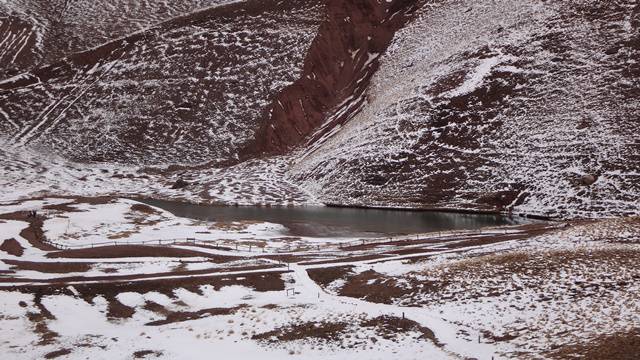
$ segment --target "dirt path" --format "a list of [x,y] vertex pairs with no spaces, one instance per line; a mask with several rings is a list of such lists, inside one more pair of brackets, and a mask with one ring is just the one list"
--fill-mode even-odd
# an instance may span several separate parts
[[455,348],[455,354],[476,358],[490,359],[494,354],[494,349],[491,345],[468,342],[455,336],[460,328],[443,319],[436,313],[424,308],[399,306],[373,303],[353,298],[330,294],[309,277],[307,267],[293,263],[290,268],[293,272],[293,277],[295,281],[295,290],[297,299],[305,302],[318,303],[336,312],[342,311],[352,313],[364,313],[373,318],[385,315],[393,316],[399,318],[403,317],[415,321],[421,325],[432,330],[439,342],[443,344],[442,352],[444,356],[454,359],[460,357],[452,355]]

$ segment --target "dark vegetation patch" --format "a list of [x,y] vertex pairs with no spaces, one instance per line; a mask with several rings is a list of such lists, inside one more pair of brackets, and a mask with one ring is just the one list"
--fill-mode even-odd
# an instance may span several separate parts
[[293,341],[313,338],[314,339],[321,339],[329,341],[337,341],[341,339],[343,334],[346,330],[347,326],[347,322],[323,322],[319,323],[313,322],[306,322],[306,323],[278,328],[270,331],[251,336],[253,340],[258,340],[270,342],[272,343],[284,341]]
[[628,332],[612,334],[613,335],[604,335],[594,340],[578,345],[573,345],[565,346],[551,353],[550,356],[555,359],[580,360],[637,360],[640,353],[640,329],[636,328]]
[[346,262],[354,262],[371,260],[382,259],[389,256],[382,254],[377,255],[367,255],[338,258],[329,260],[325,260],[299,263],[302,265],[313,265],[328,264]]
[[[625,291],[632,284],[640,279],[640,251],[632,249],[598,249],[589,249],[521,252],[517,251],[477,256],[450,261],[441,266],[432,267],[416,273],[409,273],[399,278],[413,291],[404,295],[394,294],[390,301],[397,300],[410,305],[441,303],[451,301],[462,301],[501,296],[510,293],[516,293],[526,289],[538,291],[538,298],[531,301],[545,302],[555,298],[568,296],[574,299],[606,297],[611,291]],[[355,283],[350,279],[343,287],[345,295],[363,295],[349,292],[349,287]],[[561,274],[570,274],[574,280],[564,278]],[[498,336],[493,341],[509,341]],[[519,280],[514,282],[514,275]],[[366,289],[371,292],[376,289]],[[398,295],[404,297],[399,300]]]
[[19,211],[19,212],[0,214],[0,219],[6,220],[10,220],[27,222],[29,225],[18,234],[25,239],[34,247],[43,251],[53,251],[58,249],[51,245],[47,244],[43,229],[42,228],[45,218],[41,215],[34,217],[29,216],[29,212],[23,211]]
[[15,269],[19,270],[36,271],[44,273],[63,273],[86,272],[91,269],[92,263],[84,263],[72,262],[68,263],[64,262],[32,262],[12,260],[2,260],[5,264],[13,266]]
[[[175,299],[174,290],[181,288],[202,295],[201,286],[208,285],[217,290],[227,286],[240,285],[262,292],[271,291],[282,291],[286,288],[281,276],[283,271],[257,274],[252,273],[246,274],[237,274],[226,276],[209,276],[143,280],[142,281],[103,282],[79,284],[73,285],[79,297],[89,303],[93,303],[93,299],[97,296],[102,296],[115,305],[114,315],[122,314],[126,315],[128,310],[118,305],[115,299],[118,294],[125,292],[136,292],[140,293],[157,292]],[[33,285],[15,286],[7,287],[2,290],[15,291],[31,294],[36,294],[36,298],[52,295],[71,295],[67,283],[62,282],[43,286]]]
[[145,350],[141,350],[133,353],[133,358],[136,359],[141,359],[146,358],[150,356],[159,357],[163,354],[161,351]]
[[33,330],[39,337],[39,342],[36,344],[43,346],[53,344],[59,336],[59,334],[49,329],[48,325],[48,321],[57,319],[51,313],[41,302],[42,294],[36,293],[34,300],[34,305],[38,308],[38,312],[33,312],[31,311],[26,314],[27,318],[34,326]]
[[317,283],[322,286],[326,286],[336,280],[345,278],[352,274],[353,266],[340,266],[338,267],[321,268],[313,269],[307,269],[307,272],[310,278]]
[[275,304],[269,304],[261,306],[261,308],[271,310],[279,309],[280,307],[279,305]]
[[432,330],[422,326],[418,323],[412,320],[405,318],[401,318],[387,315],[383,315],[375,318],[366,320],[360,323],[361,327],[375,328],[376,335],[385,339],[390,340],[396,339],[400,333],[416,332],[422,334],[417,338],[433,341],[436,345],[440,345],[440,344]]
[[111,320],[131,318],[135,313],[135,309],[132,307],[123,304],[114,296],[110,294],[109,296],[104,296],[108,303],[107,310],[107,318]]
[[71,350],[69,349],[61,349],[45,354],[44,357],[46,359],[53,359],[67,355],[71,353]]
[[230,247],[220,246],[213,245],[195,244],[190,244],[187,242],[186,241],[185,245],[193,246],[203,248],[216,250],[225,251],[233,251],[234,249]]
[[84,249],[58,251],[47,254],[47,257],[52,258],[108,258],[153,257],[205,257],[215,262],[220,263],[242,259],[241,257],[214,255],[193,250],[175,248],[171,247],[136,245],[120,245],[118,246],[106,246]]
[[145,324],[149,326],[158,326],[187,321],[200,319],[211,316],[230,315],[247,306],[248,305],[241,305],[230,308],[210,308],[192,312],[186,311],[171,311],[158,304],[153,305],[145,304],[145,308],[147,309],[166,316],[166,318],[161,320],[153,321]]
[[412,320],[387,315],[383,315],[378,317],[370,319],[361,319],[354,322],[341,321],[339,322],[308,322],[280,327],[270,331],[254,335],[251,339],[271,343],[286,342],[300,340],[317,339],[329,342],[338,342],[345,346],[350,346],[344,343],[346,339],[350,337],[348,333],[358,331],[363,328],[370,328],[375,332],[375,336],[368,340],[375,342],[380,338],[393,341],[398,341],[405,335],[410,332],[414,332],[418,334],[415,340],[426,340],[434,342],[436,345],[440,345],[433,332],[429,329]]
[[[345,284],[337,290],[339,295],[357,298],[372,302],[381,303],[390,303],[395,299],[412,293],[417,290],[410,286],[400,286],[397,279],[383,275],[372,270],[365,271],[360,273],[355,273],[352,266],[344,266],[340,267],[309,269],[307,271],[311,279],[320,285],[326,287],[334,281],[339,279],[345,280]],[[426,283],[422,282],[422,287],[435,287],[435,283]]]
[[153,301],[146,301],[143,307],[142,308],[146,310],[160,314],[166,316],[170,314],[172,312],[164,307],[164,306]]
[[506,333],[502,335],[497,335],[492,332],[488,330],[484,330],[483,329],[482,334],[483,339],[487,340],[490,342],[505,342],[510,341],[515,339],[519,336],[518,335],[509,333]]
[[211,269],[205,269],[186,271],[178,271],[143,274],[123,275],[101,276],[72,276],[44,279],[22,278],[10,278],[8,277],[0,278],[0,283],[30,283],[39,284],[62,285],[71,282],[104,281],[111,282],[123,282],[146,281],[170,276],[181,277],[200,275],[208,275],[215,276],[219,274],[230,272],[244,272],[258,270],[266,270],[279,268],[280,266],[276,264],[253,266],[237,267],[230,267],[222,269],[215,268]]
[[[376,303],[392,303],[394,299],[400,298],[413,293],[417,290],[414,286],[406,285],[400,285],[396,278],[383,275],[372,270],[368,270],[348,278],[345,284],[338,291],[339,295],[357,298]],[[423,286],[430,288],[435,287],[436,283],[424,283]]]
[[316,256],[312,255],[300,255],[286,254],[284,255],[270,255],[260,256],[260,258],[268,259],[278,261],[285,263],[299,263],[307,260],[312,259]]
[[150,206],[143,204],[135,204],[131,206],[131,210],[134,211],[150,215],[156,215],[160,214],[160,212]]
[[19,257],[23,255],[24,251],[24,249],[17,240],[16,240],[12,238],[4,241],[0,246],[0,250],[1,250],[11,255]]

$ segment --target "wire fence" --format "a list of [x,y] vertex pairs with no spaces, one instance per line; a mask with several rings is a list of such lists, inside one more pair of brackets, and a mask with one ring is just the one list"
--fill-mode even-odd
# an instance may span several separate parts
[[[363,238],[355,240],[318,243],[289,244],[278,246],[271,246],[260,242],[266,241],[261,239],[242,239],[231,242],[227,240],[211,240],[192,237],[169,239],[145,240],[136,241],[126,240],[114,240],[74,245],[46,239],[41,241],[60,250],[77,250],[116,246],[164,246],[168,247],[175,246],[195,246],[228,251],[236,251],[281,254],[312,251],[321,252],[328,252],[344,250],[360,250],[366,247],[373,247],[385,245],[400,245],[404,246],[432,241],[441,241],[446,240],[453,241],[462,236],[466,237],[499,235],[520,234],[525,231],[507,227],[495,229],[452,230],[413,235],[394,236],[374,238]],[[550,225],[542,229],[552,229],[561,227],[557,225]],[[246,243],[250,241],[254,243]]]

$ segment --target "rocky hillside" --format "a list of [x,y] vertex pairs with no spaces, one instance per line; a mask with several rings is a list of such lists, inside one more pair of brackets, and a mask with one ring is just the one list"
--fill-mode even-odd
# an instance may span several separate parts
[[10,74],[14,75],[18,72],[28,70],[38,64],[52,63],[69,54],[88,49],[152,26],[177,16],[184,15],[199,9],[231,1],[227,0],[183,0],[179,1],[147,0],[134,1],[128,0],[97,1],[89,0],[0,0],[0,17],[4,28],[0,29],[0,36],[4,41],[0,45],[0,51],[3,55],[0,65],[0,73]]
[[[234,203],[286,203],[288,198],[342,205],[462,209],[480,211],[507,211],[546,216],[578,217],[640,214],[640,78],[640,5],[636,0],[551,2],[538,0],[482,2],[459,0],[433,2],[424,0],[301,0],[291,1],[251,0],[216,6],[223,1],[189,1],[167,8],[162,1],[120,1],[126,15],[115,21],[88,21],[79,14],[110,14],[110,6],[81,1],[65,1],[65,16],[85,20],[53,23],[37,0],[7,0],[0,6],[9,16],[0,19],[0,59],[11,58],[20,74],[0,80],[0,131],[5,147],[60,156],[82,170],[82,163],[107,163],[112,166],[140,166],[136,171],[153,179],[139,191],[154,187],[153,196],[167,196],[156,190],[181,178],[189,180],[173,196],[191,200]],[[72,40],[58,41],[48,35],[54,30]],[[100,181],[111,182],[105,191],[119,192],[109,176]],[[18,159],[10,171],[23,173]],[[58,184],[61,193],[74,190]]]
[[260,118],[275,95],[299,76],[302,60],[319,24],[323,5],[318,1],[253,1],[210,8],[168,21],[93,49],[71,55],[59,61],[0,82],[0,102],[4,119],[0,128],[16,144],[44,147],[75,161],[99,161],[140,164],[195,163],[235,160],[253,137]]
[[397,33],[369,87],[366,101],[359,113],[330,137],[311,144],[294,167],[295,178],[311,188],[326,202],[365,205],[487,209],[512,209],[526,213],[547,214],[630,213],[638,211],[640,195],[640,146],[637,135],[640,130],[640,22],[637,1],[600,2],[584,1],[559,2],[519,1],[478,2],[474,1],[448,1],[421,8],[413,21]]

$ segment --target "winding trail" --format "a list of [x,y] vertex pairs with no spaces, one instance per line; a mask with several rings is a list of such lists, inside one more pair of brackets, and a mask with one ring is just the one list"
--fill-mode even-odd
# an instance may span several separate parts
[[[475,358],[480,359],[491,359],[495,354],[495,348],[488,344],[470,342],[459,338],[455,335],[460,328],[442,318],[435,312],[425,308],[415,307],[407,307],[369,302],[354,298],[335,295],[326,291],[308,276],[305,265],[291,264],[292,275],[295,282],[295,290],[297,299],[306,303],[317,303],[321,306],[330,308],[332,311],[349,313],[358,312],[366,313],[370,317],[376,317],[382,315],[390,315],[396,317],[404,317],[417,322],[421,325],[432,330],[443,346],[440,348],[434,344],[432,349],[434,353],[440,352],[443,359]],[[455,353],[451,350],[455,348]]]

